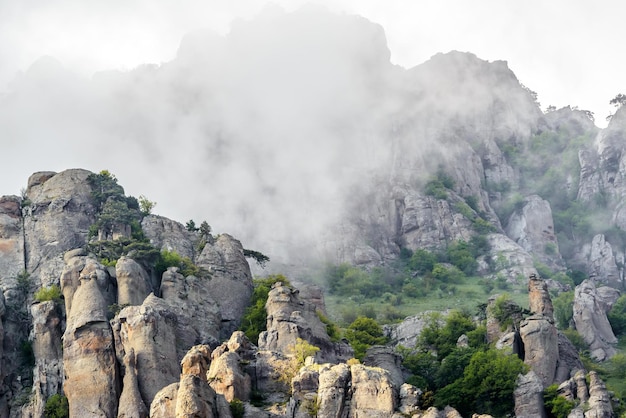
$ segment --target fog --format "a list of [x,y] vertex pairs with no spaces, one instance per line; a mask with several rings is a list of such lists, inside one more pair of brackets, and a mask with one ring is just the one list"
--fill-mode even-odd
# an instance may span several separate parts
[[388,88],[386,78],[396,68],[390,63],[383,28],[356,16],[340,16],[309,8],[293,13],[268,10],[253,20],[236,22],[227,37],[208,31],[195,31],[185,36],[174,60],[160,65],[143,65],[131,71],[101,71],[89,79],[75,73],[54,58],[42,57],[14,81],[0,104],[0,124],[3,128],[3,154],[13,157],[4,164],[7,172],[20,177],[24,185],[30,172],[81,167],[96,171],[108,168],[131,195],[142,194],[157,202],[155,212],[182,222],[207,220],[217,232],[231,232],[249,245],[270,252],[287,241],[314,238],[339,217],[352,187],[377,169],[387,158],[379,118],[386,119],[383,96]]
[[[492,96],[486,97],[483,88],[496,82],[488,79],[468,83],[465,71],[482,71],[463,61],[467,56],[445,57],[446,65],[433,63],[407,70],[392,63],[384,28],[363,18],[310,6],[291,12],[269,6],[253,18],[233,21],[228,31],[195,30],[184,36],[172,59],[160,64],[145,64],[131,70],[106,70],[88,76],[54,57],[41,57],[13,80],[0,98],[0,121],[4,174],[2,194],[17,194],[16,180],[24,186],[31,172],[82,167],[96,172],[106,169],[114,173],[129,195],[144,195],[157,203],[154,212],[183,222],[207,220],[216,232],[229,232],[242,240],[245,246],[279,257],[296,248],[299,252],[318,251],[311,243],[323,242],[346,219],[345,211],[367,210],[353,202],[396,175],[408,180],[423,178],[438,166],[436,134],[443,110],[454,117],[482,111],[491,105]],[[540,110],[523,93],[497,92],[493,93],[514,100],[519,109],[515,119],[532,121]],[[441,70],[453,59],[460,60],[446,75]]]

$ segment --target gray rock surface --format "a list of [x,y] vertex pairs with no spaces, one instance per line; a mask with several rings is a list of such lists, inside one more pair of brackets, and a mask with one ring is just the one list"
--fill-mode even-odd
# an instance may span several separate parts
[[615,345],[617,341],[606,315],[607,306],[598,295],[595,284],[590,280],[586,280],[576,287],[573,308],[573,320],[578,332],[589,346],[591,357],[600,361],[606,360],[616,353]]
[[321,361],[335,361],[339,358],[347,359],[353,356],[353,352],[343,343],[333,343],[328,336],[325,324],[319,319],[314,305],[299,298],[297,290],[277,282],[270,291],[266,305],[267,317],[267,330],[262,332],[259,337],[259,350],[283,352],[295,344],[298,337],[320,348],[318,356]]
[[197,344],[206,344],[217,346],[220,335],[220,327],[222,322],[221,309],[222,304],[217,303],[213,295],[213,280],[208,278],[191,276],[185,277],[179,273],[177,268],[169,268],[163,275],[160,291],[163,299],[167,304],[172,313],[176,316],[176,329],[178,357],[182,358],[190,347]]
[[166,302],[150,294],[140,306],[130,306],[125,308],[110,322],[115,338],[115,348],[118,362],[123,363],[127,353],[134,352],[136,360],[136,370],[138,386],[141,397],[146,406],[151,405],[157,393],[163,388],[171,383],[178,382],[181,370],[176,346],[177,336],[177,316]]
[[141,305],[146,297],[155,291],[152,287],[150,277],[143,267],[131,258],[123,256],[118,259],[115,268],[115,273],[117,280],[117,302],[119,306],[132,305]]
[[516,388],[514,392],[515,406],[515,414],[516,418],[543,418],[547,417],[543,401],[543,393],[544,385],[542,380],[533,370],[526,374],[519,376],[516,384]]
[[210,286],[213,299],[219,301],[222,320],[221,333],[222,337],[227,338],[236,330],[252,295],[252,277],[248,263],[243,254],[243,248],[240,242],[227,234],[221,234],[213,244],[207,243],[201,253],[196,260],[197,265],[208,269],[211,274],[211,282]]
[[549,202],[536,195],[530,195],[524,201],[524,205],[520,211],[514,212],[508,221],[506,231],[507,235],[528,252],[533,254],[541,261],[554,269],[563,269],[564,265],[558,250],[558,242],[554,228],[551,208]]
[[553,323],[541,315],[533,315],[521,321],[520,328],[520,333],[524,348],[525,353],[524,362],[529,365],[534,373],[538,376],[544,387],[548,386],[554,382],[559,355],[558,346],[558,337],[557,330]]
[[104,268],[94,260],[87,258],[84,262],[84,268],[80,269],[77,282],[69,280],[61,283],[65,294],[71,294],[65,289],[71,287],[73,292],[69,301],[71,308],[67,312],[67,325],[63,338],[63,365],[65,377],[63,389],[68,399],[71,416],[111,417],[116,415],[117,407],[119,380],[115,358],[115,348],[113,342],[113,334],[106,315],[112,292],[110,277]]

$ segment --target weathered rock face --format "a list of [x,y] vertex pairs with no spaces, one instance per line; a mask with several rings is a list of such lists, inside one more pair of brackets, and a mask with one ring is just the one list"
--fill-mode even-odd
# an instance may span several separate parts
[[150,417],[165,417],[188,418],[202,417],[211,418],[232,418],[227,404],[221,395],[216,395],[215,391],[208,385],[207,374],[211,353],[210,347],[203,345],[192,347],[183,359],[180,366],[182,371],[179,382],[166,386],[156,394],[150,408]]
[[22,220],[21,199],[16,196],[4,196],[0,198],[0,270],[2,273],[0,276],[0,285],[3,290],[16,286],[10,280],[12,277],[14,281],[18,273],[25,269],[24,238]]
[[554,382],[559,352],[558,351],[558,336],[556,328],[552,322],[540,315],[532,315],[521,322],[520,327],[520,333],[524,347],[525,355],[524,360],[531,368],[540,379],[545,388]]
[[426,311],[417,315],[408,317],[398,324],[386,325],[383,326],[384,335],[391,340],[391,342],[397,346],[410,347],[415,347],[418,338],[424,328],[428,325],[430,316],[433,311]]
[[[558,389],[558,394],[566,399],[577,403],[576,407],[569,416],[571,417],[592,418],[609,418],[614,416],[611,401],[610,395],[604,384],[595,371],[590,371],[586,379],[585,373],[580,369],[568,380],[562,383]],[[589,382],[589,386],[587,386],[587,378]]]
[[117,299],[117,303],[122,306],[129,305],[140,305],[149,294],[154,292],[149,275],[142,266],[130,258],[123,256],[117,262],[115,268],[115,273],[117,280],[118,290]]
[[573,311],[573,319],[577,330],[589,346],[592,358],[601,361],[606,360],[616,353],[615,346],[617,340],[608,321],[606,314],[608,307],[599,296],[594,283],[590,280],[586,280],[576,287],[575,291]]
[[156,215],[148,215],[142,221],[142,229],[145,235],[150,241],[151,244],[160,250],[174,251],[184,257],[188,257],[193,261],[199,252],[196,247],[200,239],[198,234],[191,231],[187,231],[183,225],[178,222]]
[[191,346],[198,344],[206,344],[217,346],[220,334],[221,314],[221,308],[213,297],[212,284],[212,279],[191,276],[185,277],[179,273],[176,268],[170,268],[163,274],[160,291],[163,299],[170,307],[170,309],[176,316],[178,359],[182,357]]
[[543,396],[544,385],[541,378],[533,371],[531,371],[525,375],[520,375],[516,383],[516,388],[514,392],[515,404],[515,416],[518,418],[546,418],[547,414],[544,407]]
[[349,417],[354,418],[361,416],[380,417],[390,417],[396,408],[397,404],[397,393],[393,386],[390,375],[385,370],[369,368],[362,365],[352,365],[350,370],[352,378],[352,395],[350,407]]
[[536,195],[528,196],[524,201],[524,205],[520,211],[514,213],[508,221],[506,229],[506,234],[525,250],[537,256],[540,260],[553,268],[562,269],[564,266],[558,250],[558,243],[555,232],[550,204]]
[[617,265],[618,264],[611,244],[605,240],[605,236],[601,233],[593,237],[587,262],[587,266],[589,278],[598,285],[602,284],[616,288],[623,288],[623,277]]
[[398,222],[401,226],[399,232],[407,247],[413,250],[420,248],[437,248],[441,246],[442,240],[469,240],[473,234],[472,225],[468,219],[452,210],[452,204],[446,200],[438,200],[433,197],[398,189],[395,193],[396,209]]
[[554,320],[553,314],[554,310],[553,305],[548,290],[546,282],[533,274],[530,276],[528,285],[529,293],[529,308],[532,313],[544,316],[549,319]]
[[176,347],[177,335],[177,317],[166,302],[150,294],[140,306],[130,306],[123,309],[111,322],[111,326],[115,335],[115,345],[118,362],[123,363],[127,353],[134,352],[136,360],[136,370],[138,386],[141,397],[145,405],[151,405],[157,392],[166,386],[179,380],[180,368]]
[[244,312],[249,303],[252,292],[252,277],[249,266],[243,254],[243,248],[241,243],[228,234],[222,234],[216,239],[214,244],[207,243],[195,262],[200,266],[208,269],[211,274],[211,294],[214,300],[219,301],[222,320],[221,337],[228,337],[237,329]]
[[315,306],[307,302],[300,300],[297,290],[277,282],[270,291],[266,305],[267,317],[267,331],[262,332],[259,337],[259,350],[284,352],[291,346],[295,345],[297,338],[303,339],[320,348],[319,358],[328,361],[335,361],[338,357],[346,360],[354,355],[351,349],[343,343],[332,343],[326,331],[326,326],[319,318],[316,313]]
[[123,366],[124,366],[123,377],[122,392],[120,396],[118,407],[118,418],[148,418],[149,412],[141,396],[139,389],[136,368],[136,356],[133,349],[125,354]]
[[29,180],[26,196],[30,203],[24,210],[24,219],[25,247],[27,264],[26,269],[31,275],[39,277],[41,286],[49,286],[57,280],[63,270],[64,264],[61,256],[65,251],[81,247],[86,243],[88,230],[95,220],[95,210],[92,203],[91,188],[86,180],[91,172],[80,169],[72,169],[55,174],[48,172],[33,174]]
[[[111,417],[116,415],[119,383],[115,357],[115,348],[113,342],[113,334],[106,315],[108,305],[112,302],[112,283],[108,274],[101,265],[91,259],[87,258],[78,278],[78,284],[71,297],[71,308],[67,313],[67,327],[63,336],[63,362],[65,377],[64,390],[69,402],[71,416]],[[63,288],[72,287],[75,282],[62,282]]]
[[392,383],[395,388],[400,388],[404,382],[404,377],[402,371],[402,359],[392,348],[384,346],[372,346],[367,350],[366,355],[363,360],[363,364],[370,367],[380,368],[386,370],[389,374]]
[[228,342],[224,343],[213,352],[212,361],[207,376],[210,386],[219,394],[223,395],[227,401],[231,402],[234,398],[244,401],[248,401],[251,390],[251,378],[242,365],[243,362],[249,363],[254,357],[254,353],[251,345],[247,338],[241,331],[236,331],[231,337]]
[[566,336],[559,332],[558,335],[558,360],[555,378],[556,383],[561,383],[569,379],[573,372],[585,369],[578,353],[578,350]]
[[23,414],[34,416],[43,416],[45,401],[51,396],[58,393],[62,393],[64,380],[62,356],[62,329],[64,328],[62,307],[57,301],[46,301],[31,305],[31,313],[33,320],[33,328],[31,332],[33,354],[36,360],[33,375],[33,388],[31,396],[31,401],[28,406],[28,411],[23,411]]
[[322,367],[319,372],[318,405],[318,416],[339,418],[344,416],[344,411],[346,400],[349,395],[349,389],[348,384],[351,378],[350,367],[343,363],[332,366]]

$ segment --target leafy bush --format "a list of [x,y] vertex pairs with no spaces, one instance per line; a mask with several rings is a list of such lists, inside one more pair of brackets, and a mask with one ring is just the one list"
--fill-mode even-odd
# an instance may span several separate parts
[[559,294],[556,298],[553,298],[554,315],[557,325],[560,329],[564,329],[568,328],[573,317],[573,311],[574,291],[568,292],[563,292]]
[[435,393],[435,407],[442,408],[449,404],[454,407],[464,416],[471,416],[473,412],[486,413],[495,416],[506,416],[513,413],[514,401],[513,393],[518,375],[526,373],[529,367],[515,355],[510,355],[492,348],[485,351],[478,351],[473,354],[468,365],[464,368],[463,376]]
[[202,277],[206,278],[209,277],[209,273],[206,269],[196,266],[189,257],[184,257],[174,251],[162,250],[155,264],[155,269],[159,277],[170,267],[177,267],[182,275],[186,277],[189,276]]
[[57,303],[61,301],[63,297],[60,287],[56,285],[51,286],[46,288],[42,288],[37,291],[34,295],[34,299],[39,302],[49,301],[53,301]]
[[558,384],[554,384],[547,387],[544,391],[544,404],[551,418],[567,418],[572,409],[576,406],[576,402],[572,400],[569,400],[562,396],[559,396],[558,391]]
[[341,338],[341,333],[339,327],[335,324],[319,310],[316,310],[316,313],[321,322],[326,326],[326,331],[332,342],[338,342]]
[[278,374],[278,380],[284,383],[285,385],[290,386],[293,378],[304,364],[307,357],[316,355],[314,354],[321,349],[300,338],[297,338],[295,343],[286,348],[287,358],[274,363],[275,370]]
[[258,342],[258,337],[261,332],[266,330],[267,316],[265,308],[269,293],[275,282],[280,282],[287,286],[291,286],[287,278],[282,275],[271,275],[263,279],[254,279],[253,284],[254,288],[250,304],[246,309],[239,329],[244,332],[250,341],[254,343]]
[[230,410],[233,417],[234,418],[243,418],[245,414],[245,404],[240,400],[236,398],[233,399],[233,400],[229,402]]
[[387,343],[387,338],[384,336],[382,328],[374,319],[361,316],[349,325],[344,334],[345,337],[349,342],[355,352],[355,358],[362,360],[365,355],[368,348],[373,345],[381,345]]
[[58,394],[54,394],[48,398],[44,407],[44,417],[49,418],[69,418],[69,404],[67,399],[64,395]]
[[438,261],[436,255],[427,250],[421,249],[417,249],[413,254],[408,262],[408,266],[411,270],[415,271],[420,274],[424,274],[430,272]]
[[145,216],[149,215],[152,211],[156,205],[156,202],[152,201],[151,201],[144,196],[145,195],[140,195],[138,199],[138,203],[139,209],[142,215]]
[[417,342],[417,347],[422,350],[436,353],[436,358],[442,360],[450,354],[454,349],[460,336],[476,329],[477,328],[468,314],[454,310],[444,319],[440,313],[432,313],[427,320],[427,324],[419,335]]
[[620,336],[626,334],[626,295],[621,295],[608,313],[607,317],[614,332],[616,336]]

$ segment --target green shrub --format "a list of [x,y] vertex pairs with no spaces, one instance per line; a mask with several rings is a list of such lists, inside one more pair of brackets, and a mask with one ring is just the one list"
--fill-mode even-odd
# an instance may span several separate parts
[[572,409],[576,406],[576,401],[568,400],[564,397],[558,395],[558,384],[554,384],[547,387],[544,391],[544,404],[551,418],[567,418]]
[[478,351],[473,354],[463,373],[463,377],[439,390],[435,395],[435,407],[442,408],[449,404],[454,407],[464,416],[471,416],[475,412],[485,413],[495,416],[506,416],[513,413],[514,401],[513,393],[518,375],[526,373],[529,368],[515,355],[510,355],[496,349],[492,348],[485,351]]
[[229,402],[230,410],[233,417],[234,418],[243,418],[245,414],[245,404],[240,400],[236,398],[233,399],[233,400]]
[[382,328],[374,319],[361,316],[349,325],[344,334],[355,352],[355,358],[362,360],[365,355],[368,348],[373,345],[381,345],[387,343],[387,338],[384,336]]
[[59,286],[55,285],[46,288],[42,288],[37,291],[34,295],[34,299],[39,302],[50,301],[61,302],[63,295]]
[[341,333],[339,327],[335,324],[319,310],[316,310],[316,313],[321,322],[326,326],[326,331],[332,342],[338,342],[341,338]]
[[169,267],[176,267],[179,269],[179,273],[186,277],[188,276],[203,277],[209,277],[209,273],[206,269],[196,266],[189,257],[184,257],[174,251],[162,250],[157,260],[155,266],[155,270],[159,278]]
[[244,332],[250,341],[254,343],[258,343],[258,337],[261,332],[266,330],[267,316],[265,308],[269,293],[275,282],[280,282],[287,286],[291,286],[287,278],[282,275],[271,275],[263,279],[255,279],[253,282],[254,289],[249,306],[245,310],[239,329]]
[[67,399],[64,395],[58,394],[54,394],[47,399],[44,409],[44,417],[49,418],[69,418],[69,404]]
[[410,259],[408,265],[410,269],[415,271],[420,274],[430,273],[437,262],[437,258],[436,255],[429,251],[422,249],[417,249],[413,254]]
[[559,294],[556,298],[553,298],[554,315],[557,325],[560,329],[564,329],[568,328],[571,321],[573,317],[573,311],[574,291],[568,292],[563,292]]
[[618,336],[622,335],[626,333],[626,295],[621,295],[610,310],[607,315],[609,321],[615,335]]

